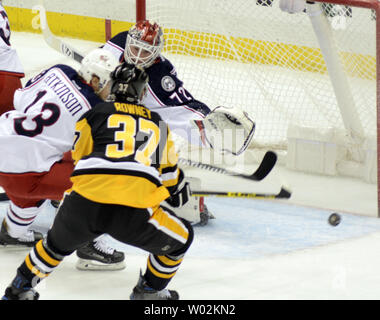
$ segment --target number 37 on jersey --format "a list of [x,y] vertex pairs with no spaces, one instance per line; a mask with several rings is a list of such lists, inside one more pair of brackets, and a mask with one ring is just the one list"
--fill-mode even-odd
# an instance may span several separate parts
[[176,162],[177,158],[167,125],[162,120],[158,114],[144,107],[139,105],[120,103],[104,103],[86,113],[77,123],[75,136],[76,136],[73,148],[73,159],[77,161],[86,156],[111,159],[118,161],[136,162],[148,166],[152,166],[158,168],[162,162]]

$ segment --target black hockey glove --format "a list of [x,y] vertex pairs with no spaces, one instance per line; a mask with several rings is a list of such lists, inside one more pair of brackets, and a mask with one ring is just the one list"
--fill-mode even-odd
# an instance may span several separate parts
[[123,63],[116,67],[114,71],[112,71],[110,75],[111,79],[115,80],[119,80],[123,81],[127,83],[135,76],[135,66],[131,64],[125,63]]
[[169,190],[171,194],[171,195],[166,201],[169,205],[176,208],[181,207],[188,202],[190,195],[190,188],[189,183],[185,181],[184,176],[182,170],[180,172],[179,179],[178,183],[173,191]]

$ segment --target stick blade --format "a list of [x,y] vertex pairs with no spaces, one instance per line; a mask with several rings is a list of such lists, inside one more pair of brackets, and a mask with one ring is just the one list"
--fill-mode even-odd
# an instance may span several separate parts
[[257,170],[252,174],[250,179],[252,180],[259,181],[264,179],[271,171],[275,165],[277,161],[277,156],[275,152],[271,151],[267,151],[262,160]]
[[288,199],[290,198],[292,194],[290,190],[288,190],[283,187],[282,187],[280,191],[277,195],[276,198],[283,199]]

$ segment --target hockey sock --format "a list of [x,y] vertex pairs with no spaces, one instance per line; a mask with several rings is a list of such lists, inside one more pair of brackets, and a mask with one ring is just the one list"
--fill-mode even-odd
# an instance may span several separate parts
[[148,285],[152,288],[159,291],[165,288],[176,273],[182,261],[185,254],[191,245],[194,237],[194,232],[192,227],[190,223],[184,219],[179,218],[185,226],[188,232],[187,239],[186,243],[178,250],[174,251],[167,255],[155,255],[151,253],[148,258],[146,271],[144,277],[146,280]]
[[14,238],[18,238],[25,234],[28,230],[28,228],[34,221],[37,216],[43,209],[44,205],[37,207],[22,208],[17,206],[11,202],[10,202],[6,213],[5,220],[7,227],[7,231],[10,236]]
[[30,282],[30,287],[35,287],[40,281],[48,276],[60,263],[64,257],[52,251],[47,245],[46,240],[40,240],[33,248],[27,256],[22,264],[17,270]]
[[147,267],[144,277],[146,280],[148,285],[152,288],[159,291],[163,289],[167,286],[171,279],[176,273],[183,259],[183,255],[179,257],[175,257],[167,255],[163,256],[159,256],[150,254],[148,258]]

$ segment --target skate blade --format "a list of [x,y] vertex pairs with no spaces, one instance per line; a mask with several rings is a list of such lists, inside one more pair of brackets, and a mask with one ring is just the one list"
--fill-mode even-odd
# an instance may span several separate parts
[[125,269],[126,265],[124,261],[118,263],[108,264],[102,263],[98,261],[94,260],[88,260],[79,258],[76,264],[76,268],[79,270],[90,271],[114,271],[121,270]]
[[0,242],[0,251],[4,251],[21,252],[29,252],[33,246],[20,245],[16,244],[1,244]]
[[1,240],[0,241],[0,247],[14,248],[18,248],[23,249],[21,248],[31,249],[29,248],[34,247],[37,242],[33,242],[29,243],[28,242],[22,243],[23,242],[13,243]]

